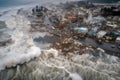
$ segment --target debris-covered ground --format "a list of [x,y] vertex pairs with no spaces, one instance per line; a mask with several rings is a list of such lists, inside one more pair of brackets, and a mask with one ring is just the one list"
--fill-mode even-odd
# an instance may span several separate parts
[[[50,53],[55,54],[56,54],[54,50],[50,49],[52,50],[47,51],[47,54],[45,50],[45,54],[48,56],[42,55],[38,58],[30,62],[23,65],[18,65],[17,67],[10,69],[4,70],[6,71],[1,71],[0,75],[1,75],[0,79],[3,80],[9,80],[7,79],[14,80],[120,80],[120,62],[119,62],[120,60],[116,57],[108,55],[104,53],[99,50],[95,51],[91,49],[87,50],[86,54],[81,55],[77,55],[69,54],[69,56],[66,57],[61,55],[55,56],[57,57],[52,57],[53,55],[51,57]],[[68,57],[70,58],[68,59],[67,57]]]
[[[9,30],[10,35],[2,39],[6,40],[5,44],[0,45],[2,50],[1,51],[0,58],[1,56],[5,57],[0,64],[0,80],[120,80],[120,63],[119,54],[119,49],[114,47],[112,54],[113,55],[109,55],[111,51],[105,48],[105,51],[101,45],[101,41],[95,36],[91,36],[87,34],[87,31],[91,30],[90,26],[93,24],[94,20],[92,20],[94,14],[91,11],[95,8],[94,5],[90,4],[87,2],[66,2],[68,3],[53,4],[49,3],[44,5],[45,6],[37,6],[26,9],[22,8],[17,11],[17,15],[11,17],[9,18],[11,19],[6,22],[9,27],[10,31]],[[99,25],[99,21],[98,19],[97,25],[103,27],[104,27],[103,24],[105,24],[103,17],[97,17],[97,19],[99,18],[103,20]],[[74,29],[80,29],[78,28],[82,28],[83,32],[80,32]],[[100,38],[105,45],[106,42]],[[118,54],[115,57],[114,55],[114,53]],[[6,52],[9,54],[2,54]],[[11,54],[15,54],[11,56],[10,57]],[[2,46],[1,45],[4,45],[4,47]],[[117,51],[115,52],[114,49]]]

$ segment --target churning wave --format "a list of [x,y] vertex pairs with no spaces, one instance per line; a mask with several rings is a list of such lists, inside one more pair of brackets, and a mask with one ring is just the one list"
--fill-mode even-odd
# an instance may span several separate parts
[[[28,32],[29,28],[30,28],[28,24],[29,24],[29,21],[22,16],[13,14],[16,12],[12,11],[14,12],[8,12],[11,14],[4,15],[1,20],[4,20],[7,26],[6,30],[2,31],[3,35],[1,36],[0,37],[2,40],[0,47],[0,70],[4,70],[7,66],[7,68],[14,67],[18,64],[22,64],[26,62],[28,62],[32,59],[39,56],[41,53],[41,52],[40,48],[36,47],[33,42],[32,39],[27,32]],[[10,36],[5,36],[5,35],[9,35]],[[10,15],[12,14],[13,16]],[[23,28],[26,27],[25,29]],[[3,43],[5,44],[2,44]]]
[[[74,55],[69,59],[68,59],[65,57],[60,55],[55,57],[49,58],[49,57],[42,54],[40,57],[33,61],[20,66],[19,64],[16,68],[10,69],[5,70],[0,72],[0,80],[9,80],[7,79],[16,80],[120,80],[120,59],[114,56],[111,56],[106,54],[99,50],[93,51],[95,50],[90,49],[88,50],[87,50],[86,54],[80,55]],[[57,51],[52,49],[51,51],[50,49],[48,53],[46,53],[46,51],[42,53],[49,55],[47,54],[50,53],[54,53]]]

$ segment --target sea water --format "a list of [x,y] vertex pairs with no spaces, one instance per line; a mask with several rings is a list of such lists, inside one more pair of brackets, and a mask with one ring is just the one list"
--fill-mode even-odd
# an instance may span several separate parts
[[[26,4],[31,2],[32,4],[32,1],[35,1],[33,0],[0,0],[0,7],[8,7],[20,5]],[[36,1],[37,1],[38,0],[36,0]]]
[[[42,4],[48,2],[61,2],[58,0],[0,0],[0,8],[6,8],[16,6],[24,5],[28,5],[34,3],[38,3]],[[71,1],[69,0],[60,0],[63,1]]]
[[[57,1],[58,3],[58,0],[0,0],[0,8],[7,7],[15,6],[28,4],[38,2],[42,3],[47,2],[53,2]],[[88,1],[102,3],[109,3],[116,2],[120,1],[120,0],[88,0]],[[59,0],[62,1],[71,1],[69,0]]]

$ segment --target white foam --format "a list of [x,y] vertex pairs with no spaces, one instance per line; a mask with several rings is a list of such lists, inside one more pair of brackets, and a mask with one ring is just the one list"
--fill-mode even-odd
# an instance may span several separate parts
[[58,56],[58,51],[52,48],[48,50],[44,50],[43,53],[44,53],[46,57],[48,57],[52,55],[54,58]]
[[6,55],[1,59],[0,60],[0,70],[2,70],[6,68],[4,67],[8,67],[8,68],[16,66],[18,64],[22,64],[29,61],[35,57],[38,57],[41,53],[40,49],[37,47],[33,46],[31,47],[29,48],[31,49],[27,49],[29,50],[25,53],[10,53],[12,52],[8,53],[3,53],[3,55]]
[[4,70],[6,67],[11,68],[9,67],[14,67],[18,64],[22,64],[29,61],[34,58],[39,56],[41,53],[41,52],[40,48],[36,47],[33,42],[33,40],[29,34],[28,33],[30,27],[29,25],[29,21],[25,18],[22,16],[14,14],[16,16],[11,16],[13,15],[12,12],[8,12],[12,14],[7,14],[7,15],[0,18],[0,19],[4,19],[7,25],[7,26],[10,30],[4,33],[11,35],[12,42],[13,40],[14,42],[14,43],[5,47],[1,47],[0,50],[0,70]]
[[68,76],[73,80],[83,80],[81,76],[76,73],[72,73]]

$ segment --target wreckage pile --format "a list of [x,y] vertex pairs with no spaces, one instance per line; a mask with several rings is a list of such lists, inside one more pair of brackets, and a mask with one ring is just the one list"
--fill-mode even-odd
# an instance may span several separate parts
[[[40,7],[41,6],[36,6],[36,7],[32,9],[33,14],[32,15],[31,27],[32,31],[41,31],[43,28],[41,25],[44,25],[44,31],[45,32],[47,31],[48,32],[53,35],[53,36],[57,38],[57,41],[53,42],[50,47],[52,47],[63,52],[65,56],[66,55],[69,53],[83,54],[85,50],[86,47],[81,43],[77,41],[76,41],[72,38],[77,37],[81,36],[80,35],[77,31],[73,31],[73,27],[77,26],[77,25],[81,25],[79,24],[76,25],[77,21],[78,22],[82,22],[83,21],[83,17],[81,15],[83,14],[78,14],[79,10],[78,12],[79,9],[75,9],[76,8],[75,5],[73,5],[69,3],[68,2],[67,6],[63,4],[59,5],[55,5],[52,10],[48,10],[50,9],[42,6]],[[70,6],[73,7],[71,10],[69,8]],[[42,15],[38,17],[39,13],[40,15],[42,12]],[[38,11],[37,9],[39,8],[40,10]],[[67,7],[68,5],[68,9]],[[64,6],[61,6],[62,5]],[[74,13],[73,11],[74,10]],[[43,22],[40,22],[41,21]]]

